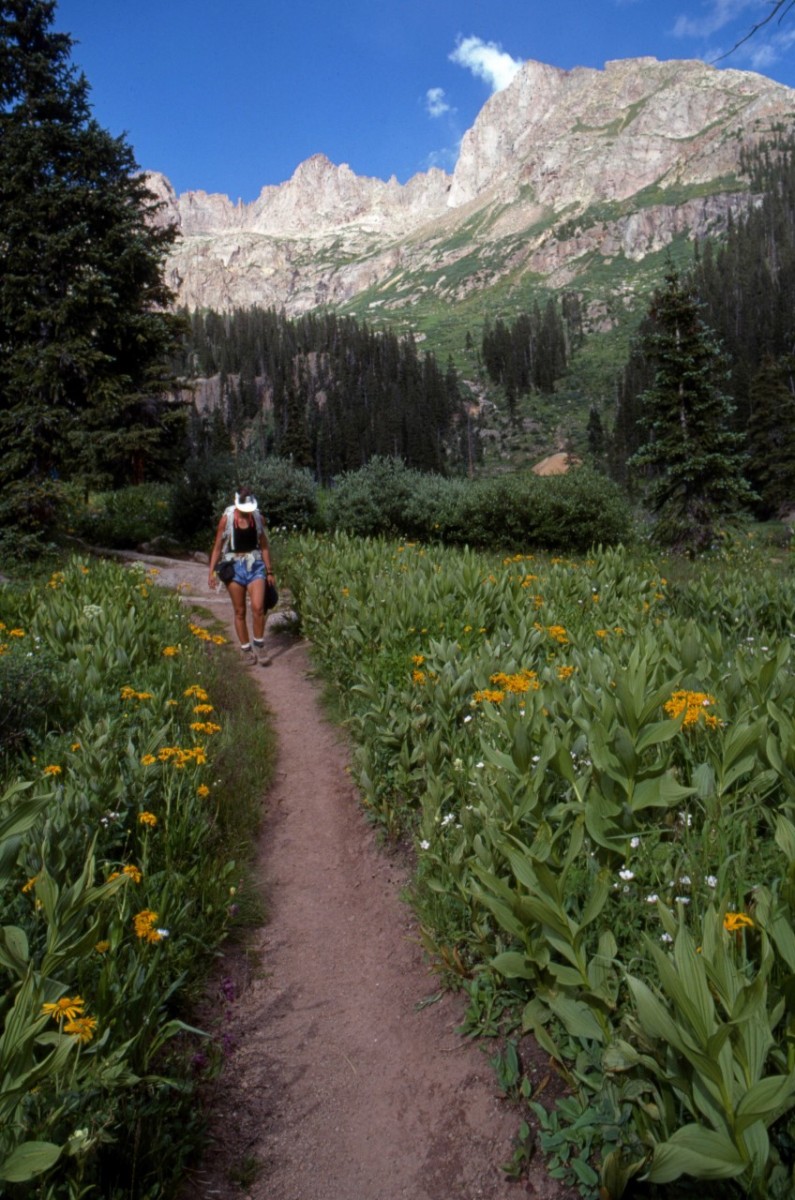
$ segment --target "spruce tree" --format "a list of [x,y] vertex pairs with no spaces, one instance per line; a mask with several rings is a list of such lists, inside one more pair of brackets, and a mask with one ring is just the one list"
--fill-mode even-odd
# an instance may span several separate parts
[[647,502],[656,519],[656,532],[661,542],[676,550],[695,552],[710,545],[719,529],[752,495],[742,476],[741,438],[731,430],[733,406],[724,389],[727,373],[725,358],[713,334],[701,318],[700,305],[691,286],[683,281],[674,267],[668,267],[664,287],[653,298],[649,312],[650,323],[644,338],[644,351],[654,370],[652,385],[640,396],[640,423],[643,441],[629,465],[645,475]]
[[748,436],[748,473],[760,499],[760,515],[766,518],[777,516],[781,512],[790,512],[795,504],[795,394],[793,388],[793,365],[790,359],[775,360],[769,357],[763,363],[752,382],[750,391],[751,409]]
[[47,496],[57,479],[78,479],[83,483],[123,482],[140,477],[144,469],[167,470],[174,453],[175,425],[185,423],[180,408],[164,400],[170,374],[164,367],[175,346],[178,321],[163,310],[172,297],[163,282],[163,260],[174,234],[153,220],[156,207],[124,138],[111,137],[91,116],[88,82],[70,63],[72,38],[52,29],[55,5],[51,0],[0,0],[0,445],[0,488],[6,524],[21,513],[46,520],[47,505],[31,513],[31,496]]

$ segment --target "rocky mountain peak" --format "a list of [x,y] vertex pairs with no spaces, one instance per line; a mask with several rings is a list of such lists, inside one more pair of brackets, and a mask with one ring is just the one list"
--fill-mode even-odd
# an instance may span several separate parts
[[347,164],[335,165],[319,152],[300,164],[286,183],[265,187],[252,204],[234,204],[228,197],[197,191],[177,196],[164,176],[150,176],[150,184],[164,202],[163,218],[177,223],[182,235],[169,263],[170,282],[187,306],[273,305],[295,314],[322,304],[342,305],[367,292],[370,307],[411,308],[430,294],[449,301],[528,271],[546,278],[551,286],[569,286],[595,256],[637,261],[682,234],[697,236],[716,229],[748,201],[747,186],[739,174],[740,149],[795,118],[795,92],[756,73],[711,68],[701,62],[643,58],[608,62],[603,69],[564,69],[527,61],[508,87],[490,98],[463,139],[453,177],[435,168],[404,183],[357,176]]

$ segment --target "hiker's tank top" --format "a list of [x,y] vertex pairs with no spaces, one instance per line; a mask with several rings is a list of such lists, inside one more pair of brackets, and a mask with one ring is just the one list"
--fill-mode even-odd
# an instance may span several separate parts
[[251,526],[245,527],[233,526],[232,541],[231,549],[237,553],[249,553],[257,549],[259,545],[259,538],[255,521],[252,520]]

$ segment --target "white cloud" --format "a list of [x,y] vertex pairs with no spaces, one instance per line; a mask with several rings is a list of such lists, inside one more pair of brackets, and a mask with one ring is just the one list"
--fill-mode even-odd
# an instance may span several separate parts
[[486,81],[493,92],[501,91],[509,85],[522,66],[521,61],[514,59],[497,44],[492,42],[484,42],[481,38],[472,36],[465,38],[459,37],[455,49],[449,56],[451,61],[470,70],[474,75]]
[[426,95],[426,110],[431,117],[437,118],[443,115],[454,111],[448,103],[446,99],[444,89],[440,87],[432,87],[427,90]]
[[708,37],[732,22],[752,8],[760,9],[759,0],[712,0],[705,6],[707,10],[703,16],[695,18],[680,14],[674,25],[674,35],[678,37]]
[[425,170],[429,169],[433,167],[439,168],[449,173],[454,170],[460,150],[460,144],[456,146],[444,148],[432,151],[428,154],[425,160]]

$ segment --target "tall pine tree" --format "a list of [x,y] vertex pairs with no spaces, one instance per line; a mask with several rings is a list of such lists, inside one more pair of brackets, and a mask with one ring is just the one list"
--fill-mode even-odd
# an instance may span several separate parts
[[655,517],[658,540],[674,549],[693,552],[708,546],[723,523],[750,499],[751,493],[742,476],[741,439],[731,430],[732,404],[724,390],[728,367],[712,331],[703,322],[695,293],[672,266],[666,272],[665,287],[654,295],[649,312],[650,323],[644,336],[644,351],[654,370],[653,383],[640,397],[640,419],[643,441],[629,465],[645,477],[647,503]]
[[[182,423],[181,412],[163,398],[170,378],[164,366],[173,347],[178,320],[163,310],[172,297],[163,283],[163,260],[174,233],[153,222],[156,205],[124,139],[111,137],[91,116],[88,82],[70,63],[72,38],[52,30],[55,7],[53,0],[0,0],[0,445],[0,486],[6,524],[24,511],[31,520],[31,497],[46,495],[55,479],[77,478],[84,482],[123,482],[164,467],[173,456],[176,423]],[[46,504],[37,515],[46,520]]]

